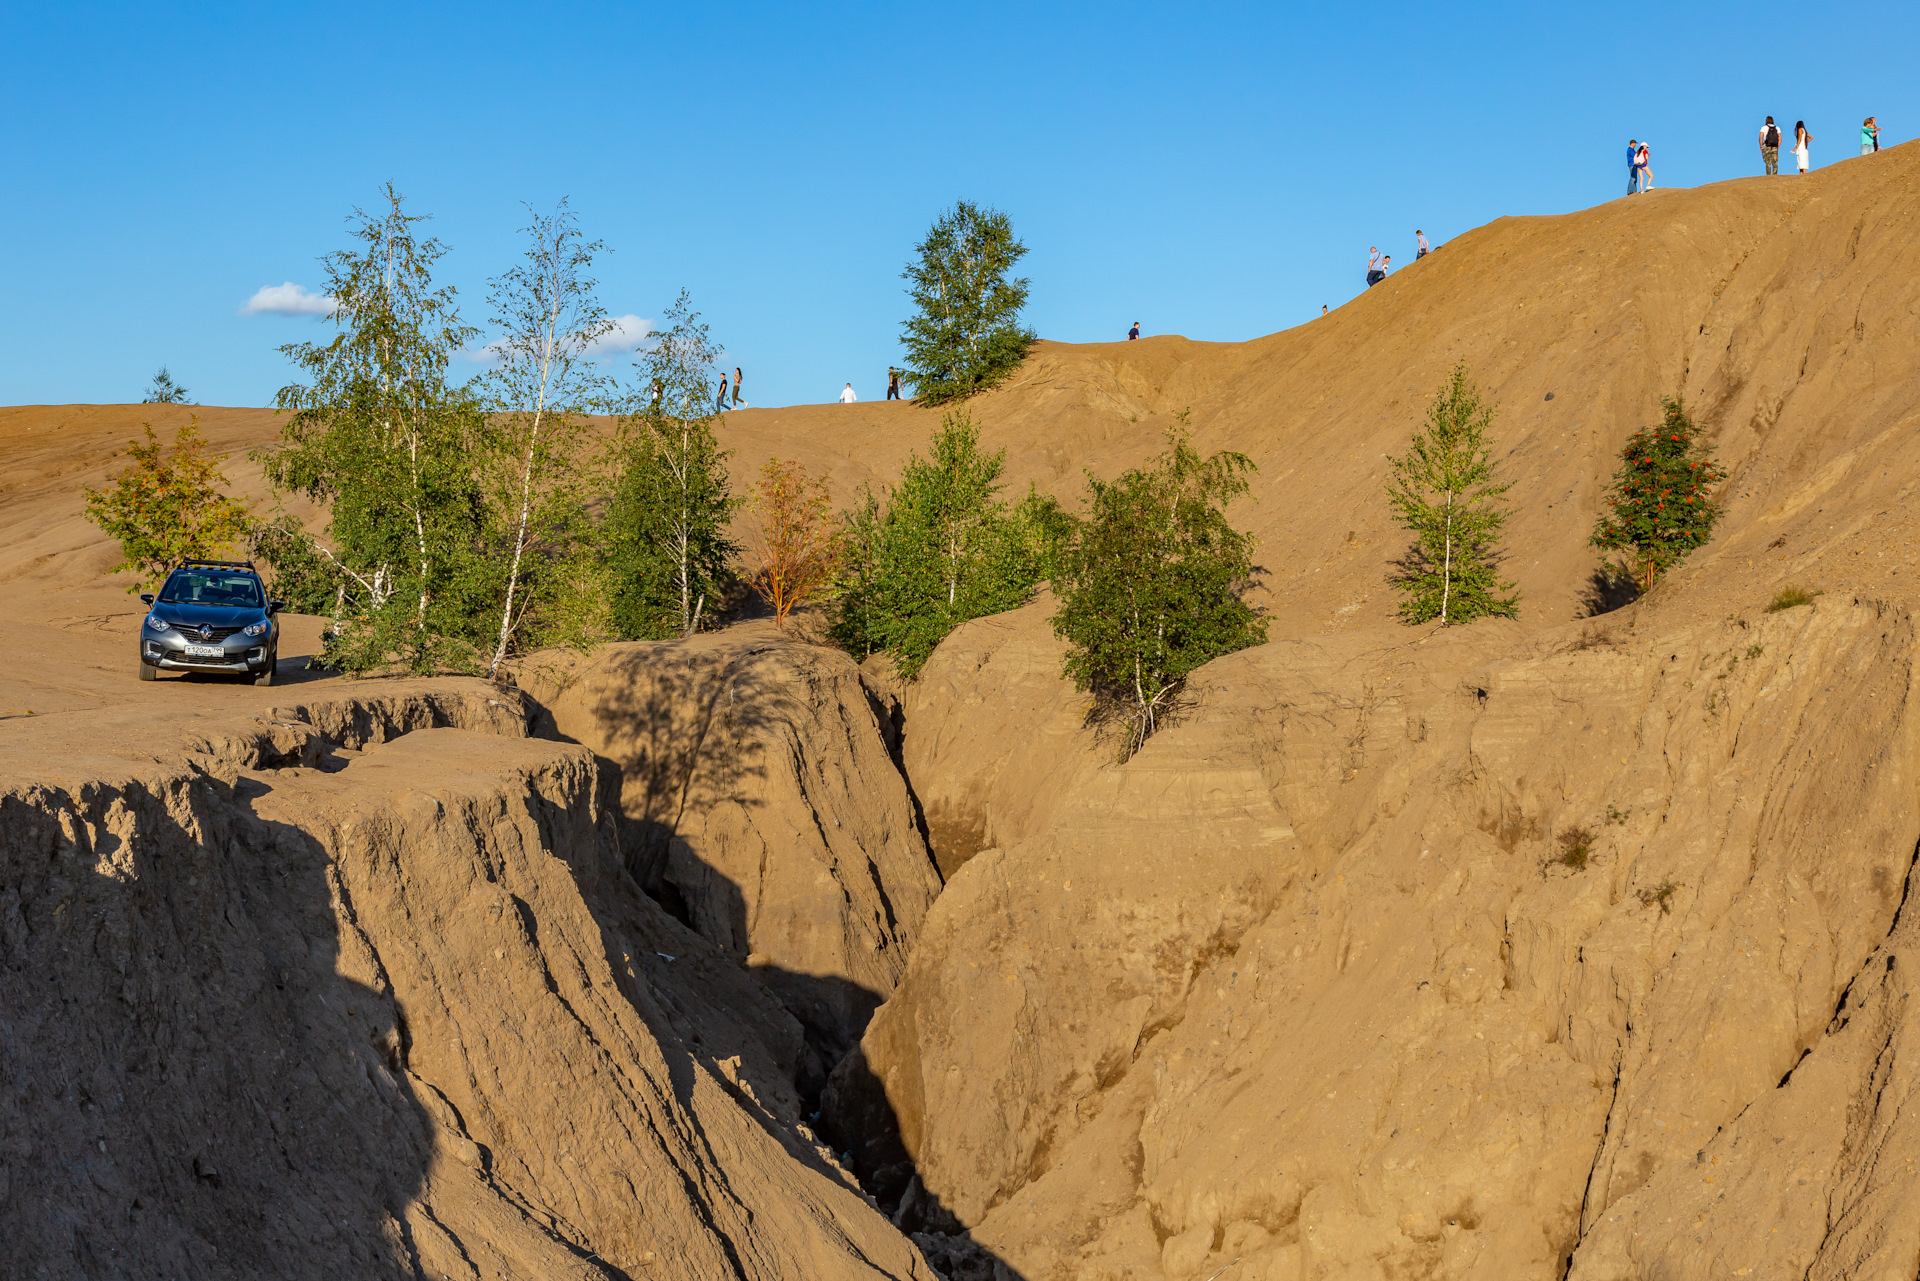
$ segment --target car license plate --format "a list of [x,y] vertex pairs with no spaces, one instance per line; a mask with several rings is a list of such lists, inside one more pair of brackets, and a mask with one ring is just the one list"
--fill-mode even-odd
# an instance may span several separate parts
[[190,644],[184,646],[187,655],[195,657],[224,658],[226,653],[221,646]]

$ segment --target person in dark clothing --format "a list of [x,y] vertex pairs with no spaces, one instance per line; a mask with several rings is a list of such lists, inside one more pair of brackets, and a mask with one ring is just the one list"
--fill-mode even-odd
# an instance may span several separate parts
[[1128,341],[1139,339],[1139,322],[1135,321],[1128,332]]
[[724,372],[719,380],[715,410],[722,413],[727,407],[728,381]]
[[900,377],[900,371],[896,368],[890,366],[888,373],[887,400],[901,400],[899,383]]

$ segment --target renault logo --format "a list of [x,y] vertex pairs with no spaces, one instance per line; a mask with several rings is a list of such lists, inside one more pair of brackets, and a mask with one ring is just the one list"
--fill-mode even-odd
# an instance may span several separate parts
[[204,642],[212,640],[212,628],[203,624],[199,632],[200,639]]

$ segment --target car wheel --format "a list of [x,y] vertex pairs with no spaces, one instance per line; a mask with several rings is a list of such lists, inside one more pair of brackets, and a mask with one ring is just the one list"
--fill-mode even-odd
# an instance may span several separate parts
[[268,662],[265,668],[253,678],[253,683],[257,686],[270,686],[274,685],[275,672],[277,665],[277,651],[269,653]]
[[153,681],[157,679],[157,669],[143,661],[137,661],[138,679],[143,682]]

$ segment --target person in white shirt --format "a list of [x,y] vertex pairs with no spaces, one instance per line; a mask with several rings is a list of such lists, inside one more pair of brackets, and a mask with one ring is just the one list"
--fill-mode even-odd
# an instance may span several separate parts
[[1771,176],[1778,175],[1778,154],[1782,139],[1780,131],[1772,117],[1768,115],[1759,132],[1759,142],[1766,173]]
[[1809,151],[1811,136],[1803,121],[1796,123],[1794,152],[1799,172],[1803,174],[1809,170]]
[[851,382],[848,382],[839,397],[839,402],[849,404],[857,402],[857,396],[851,386]]

